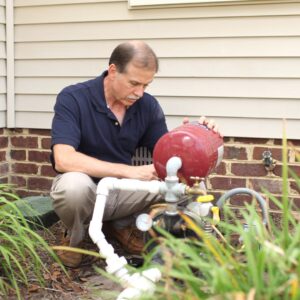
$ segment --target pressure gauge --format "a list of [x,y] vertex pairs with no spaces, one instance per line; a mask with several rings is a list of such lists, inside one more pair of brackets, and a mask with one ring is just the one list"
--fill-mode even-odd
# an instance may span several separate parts
[[144,232],[149,230],[152,226],[153,222],[152,217],[148,214],[144,213],[140,215],[139,215],[136,220],[136,225],[139,230]]

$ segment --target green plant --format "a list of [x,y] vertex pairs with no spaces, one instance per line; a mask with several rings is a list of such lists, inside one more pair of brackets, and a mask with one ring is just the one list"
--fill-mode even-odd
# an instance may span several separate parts
[[9,191],[9,186],[6,184],[0,184],[0,298],[6,296],[10,291],[14,291],[18,299],[21,299],[20,286],[22,284],[28,285],[29,283],[28,278],[29,274],[34,275],[41,285],[43,285],[43,281],[42,270],[45,268],[41,259],[38,253],[40,249],[47,250],[48,253],[54,257],[56,257],[54,253],[43,239],[38,233],[31,229],[28,223],[14,202],[18,197]]
[[[229,208],[224,208],[224,214],[234,222],[220,222],[215,231],[217,235],[208,235],[190,219],[184,215],[185,222],[198,236],[198,240],[187,240],[175,238],[166,232],[158,228],[157,229],[164,238],[160,238],[160,243],[146,258],[145,268],[157,266],[163,274],[163,281],[158,285],[154,296],[144,295],[142,299],[185,299],[209,299],[213,300],[234,299],[272,300],[277,299],[300,299],[300,224],[296,217],[295,210],[289,200],[288,187],[288,174],[289,172],[300,188],[300,181],[296,174],[288,169],[287,158],[287,145],[284,138],[283,147],[283,170],[282,174],[283,186],[283,193],[281,201],[266,191],[265,192],[282,213],[279,221],[271,215],[268,226],[263,225],[261,218],[254,205],[247,205],[240,212],[242,219],[237,219]],[[153,258],[158,255],[162,258],[163,264],[155,264]],[[230,239],[234,235],[240,236],[233,245]],[[245,231],[243,223],[247,223],[249,228]]]
[[[283,145],[283,169],[282,173],[283,189],[282,199],[278,199],[265,190],[264,192],[282,214],[279,220],[277,214],[271,215],[268,224],[263,224],[261,216],[254,203],[240,210],[238,216],[226,205],[223,210],[224,217],[217,227],[213,225],[215,235],[208,235],[187,216],[182,215],[187,226],[194,231],[198,238],[194,239],[180,239],[173,236],[159,227],[155,230],[161,235],[157,239],[158,245],[149,253],[145,257],[145,264],[138,271],[155,267],[161,270],[162,280],[157,284],[155,294],[148,295],[144,293],[139,299],[178,300],[194,300],[198,299],[221,300],[300,300],[300,236],[299,209],[295,207],[289,199],[289,173],[300,189],[300,180],[294,170],[289,170],[287,160],[287,144],[284,138]],[[296,151],[296,159],[300,162],[300,155]],[[138,270],[129,268],[133,274]],[[100,274],[105,275],[105,271],[98,270]]]

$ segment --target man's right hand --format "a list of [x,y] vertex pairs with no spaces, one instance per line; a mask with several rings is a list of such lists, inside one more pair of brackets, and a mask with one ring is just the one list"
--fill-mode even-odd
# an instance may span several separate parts
[[155,169],[153,164],[149,164],[151,165],[133,166],[128,166],[128,174],[125,176],[128,178],[142,180],[146,181],[153,180],[157,180],[158,178],[158,176]]
[[133,166],[122,164],[116,163],[112,163],[104,161],[99,160],[76,151],[72,146],[62,144],[58,144],[53,147],[54,153],[56,170],[60,172],[82,172],[87,174],[91,176],[100,178],[107,177],[126,178],[144,180],[154,180],[158,179],[155,169],[153,164],[140,166]]

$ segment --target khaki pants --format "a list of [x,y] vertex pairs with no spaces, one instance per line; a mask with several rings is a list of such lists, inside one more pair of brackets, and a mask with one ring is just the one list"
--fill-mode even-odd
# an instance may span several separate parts
[[[55,211],[68,230],[70,235],[70,246],[77,246],[83,240],[90,221],[92,216],[96,198],[96,190],[97,186],[89,176],[83,173],[77,172],[69,172],[56,176],[53,182],[50,195],[53,201],[53,207]],[[114,221],[114,226],[119,227],[123,227],[131,225],[134,221],[137,214],[146,210],[154,203],[160,202],[162,198],[160,195],[143,192],[135,192],[115,190],[109,193],[105,208],[103,221]]]

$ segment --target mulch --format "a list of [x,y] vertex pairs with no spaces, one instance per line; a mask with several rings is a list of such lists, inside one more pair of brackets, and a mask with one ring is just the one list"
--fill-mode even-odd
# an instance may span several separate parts
[[[116,297],[122,289],[120,285],[97,272],[96,268],[105,269],[105,261],[91,256],[84,256],[83,263],[77,269],[66,268],[66,273],[54,260],[46,251],[40,250],[39,255],[46,268],[43,272],[43,277],[46,285],[41,286],[35,277],[29,275],[29,287],[21,286],[22,298],[28,300],[52,300],[56,299],[65,300],[75,299],[86,300],[109,300],[116,299]],[[60,221],[52,225],[48,230],[38,230],[38,232],[50,246],[58,245],[64,229]],[[88,237],[83,248],[91,251],[98,252],[97,248]],[[17,299],[16,295],[11,295],[4,300],[12,300]],[[114,243],[117,252],[123,252],[118,245]]]
[[[111,300],[116,299],[118,294],[122,291],[122,287],[117,283],[100,274],[96,269],[97,268],[104,270],[106,265],[104,260],[89,256],[84,258],[84,262],[79,268],[73,269],[68,268],[65,272],[59,265],[46,251],[40,250],[39,255],[46,268],[43,272],[43,278],[45,282],[44,286],[40,285],[35,277],[29,275],[29,286],[21,286],[22,298],[26,300],[78,300]],[[64,231],[64,225],[59,221],[46,230],[38,230],[38,232],[50,246],[60,245],[60,240]],[[113,240],[109,240],[118,254],[126,257],[128,262],[133,265],[137,262],[126,254],[117,242]],[[83,248],[95,252],[99,251],[89,238],[87,238]],[[272,215],[274,223],[279,223],[281,218],[281,214]],[[0,296],[0,300],[14,300],[18,298],[13,294],[3,299]],[[139,260],[136,266],[141,262]]]

